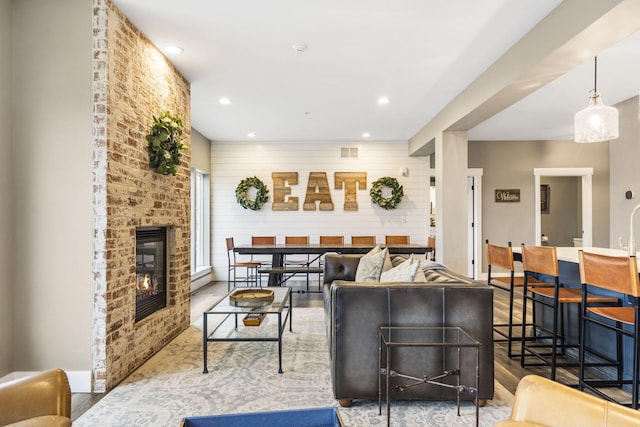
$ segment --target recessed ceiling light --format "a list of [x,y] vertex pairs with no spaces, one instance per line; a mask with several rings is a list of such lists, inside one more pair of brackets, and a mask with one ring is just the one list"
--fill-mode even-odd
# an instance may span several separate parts
[[170,54],[180,54],[184,52],[184,49],[178,46],[172,45],[170,45],[165,47],[165,52],[169,53]]
[[362,134],[362,137],[365,138],[369,138],[371,136],[370,133],[365,132],[365,133]]
[[306,51],[307,47],[308,46],[304,43],[296,43],[292,45],[292,49],[296,52],[301,53]]
[[248,137],[253,138],[256,136],[255,133],[251,132],[250,131],[247,135]]
[[377,102],[382,105],[390,103],[389,102],[389,98],[385,97],[380,97]]
[[220,98],[219,101],[220,104],[226,105],[231,104],[232,101],[228,98]]

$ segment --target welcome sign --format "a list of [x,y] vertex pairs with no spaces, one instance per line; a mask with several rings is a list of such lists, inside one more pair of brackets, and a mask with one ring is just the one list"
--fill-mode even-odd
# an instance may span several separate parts
[[520,202],[520,189],[495,189],[495,203],[507,203]]

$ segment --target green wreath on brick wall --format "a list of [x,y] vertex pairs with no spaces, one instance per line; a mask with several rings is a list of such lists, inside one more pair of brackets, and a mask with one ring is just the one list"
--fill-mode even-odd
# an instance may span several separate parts
[[[395,209],[401,201],[404,194],[402,185],[400,185],[396,178],[390,177],[383,177],[373,182],[370,192],[370,195],[372,202],[385,209]],[[384,187],[390,187],[392,192],[391,197],[386,198],[382,196],[382,191]]]
[[[260,210],[264,204],[268,201],[268,193],[269,191],[265,184],[258,178],[254,176],[243,179],[237,187],[235,192],[237,201],[244,209]],[[256,188],[257,192],[254,200],[250,200],[247,196],[248,190],[253,187]]]
[[182,136],[183,132],[183,125],[182,121],[178,116],[174,116],[167,111],[157,117],[153,116],[153,124],[151,128],[151,133],[145,137],[148,143],[149,159],[149,167],[158,173],[166,175],[176,175],[177,169],[180,164],[181,155],[181,151],[187,148],[184,144]]

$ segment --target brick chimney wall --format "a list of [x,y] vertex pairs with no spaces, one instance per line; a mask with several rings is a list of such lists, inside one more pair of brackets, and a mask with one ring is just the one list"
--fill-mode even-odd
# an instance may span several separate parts
[[[149,168],[149,158],[145,136],[149,133],[154,115],[169,111],[183,120],[185,143],[190,146],[190,85],[153,44],[108,0],[94,0],[93,74],[94,152],[94,239],[93,390],[98,393],[111,389],[187,327],[190,320],[190,150],[184,151],[181,165],[176,176],[158,174]],[[167,307],[136,323],[135,318],[136,292],[135,257],[136,248],[135,229],[141,226],[168,226],[168,244]]]

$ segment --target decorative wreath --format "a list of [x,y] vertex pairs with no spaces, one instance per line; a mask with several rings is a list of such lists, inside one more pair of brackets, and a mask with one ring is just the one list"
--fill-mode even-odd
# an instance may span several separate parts
[[[259,210],[268,200],[268,193],[269,191],[265,184],[258,178],[254,176],[243,179],[237,187],[235,192],[237,201],[244,209]],[[255,198],[253,201],[247,198],[247,192],[252,186],[258,190]]]
[[153,124],[151,128],[151,133],[145,137],[148,143],[149,159],[149,166],[158,173],[166,175],[176,175],[178,165],[180,165],[181,151],[186,149],[182,139],[183,127],[182,121],[178,116],[173,116],[167,111],[157,117],[153,116]]
[[[388,177],[383,177],[373,182],[370,192],[370,195],[372,202],[385,209],[395,209],[400,202],[404,194],[402,185],[400,185],[396,178]],[[392,191],[391,197],[385,199],[382,195],[382,191],[383,187],[390,187]]]

